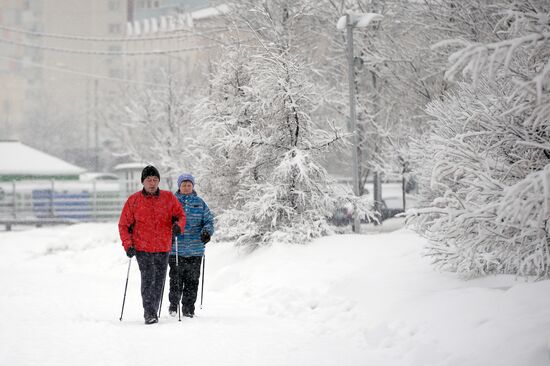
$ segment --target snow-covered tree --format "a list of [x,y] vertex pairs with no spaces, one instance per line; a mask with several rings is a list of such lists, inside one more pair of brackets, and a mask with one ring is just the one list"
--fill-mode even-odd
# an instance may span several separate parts
[[289,57],[282,58],[277,54],[271,54],[271,61],[266,56],[256,75],[258,91],[259,112],[256,116],[252,144],[255,148],[253,157],[243,168],[258,178],[250,181],[250,186],[240,191],[239,195],[246,200],[242,210],[247,216],[235,216],[247,231],[238,241],[268,242],[281,240],[303,242],[330,232],[325,220],[331,215],[335,198],[330,189],[330,180],[320,162],[320,155],[332,143],[340,139],[337,133],[333,135],[317,127],[309,114],[314,107],[314,95],[307,80],[303,66]]
[[331,181],[321,163],[322,155],[342,136],[335,130],[327,132],[320,127],[321,123],[311,117],[321,99],[311,80],[311,72],[303,52],[309,36],[308,21],[312,16],[314,2],[274,0],[265,2],[243,1],[233,6],[231,15],[238,26],[248,29],[248,35],[254,39],[254,45],[236,51],[219,66],[212,85],[212,90],[203,117],[213,134],[204,153],[209,157],[210,176],[220,173],[229,179],[230,188],[224,189],[226,209],[219,217],[219,221],[226,234],[237,238],[237,244],[253,246],[276,241],[302,243],[331,231],[326,219],[331,216],[336,198],[331,189]]
[[137,161],[149,162],[155,164],[168,176],[176,176],[183,170],[191,171],[197,158],[191,146],[197,133],[191,125],[191,111],[198,98],[198,91],[186,80],[181,80],[176,73],[169,73],[162,69],[155,74],[154,84],[130,87],[125,90],[125,98],[112,105],[112,113],[117,118],[112,118],[109,127],[112,132],[113,141],[112,146],[115,155],[128,156]]
[[[348,0],[327,0],[319,12],[325,23],[334,25],[337,19],[347,12],[359,13],[374,12],[384,15],[382,20],[367,27],[354,29],[355,82],[360,140],[360,160],[361,192],[365,192],[367,179],[374,171],[388,179],[409,178],[410,172],[409,143],[413,137],[423,134],[428,117],[423,107],[434,99],[439,98],[448,87],[448,82],[444,80],[446,57],[444,51],[431,49],[431,45],[446,38],[460,36],[474,21],[480,33],[487,32],[488,26],[476,20],[483,19],[485,6],[478,1],[468,0],[453,8],[453,0],[429,0],[421,2],[402,0],[380,1]],[[337,110],[337,119],[347,119],[349,111],[345,51],[346,40],[345,33],[335,32],[333,27],[330,32],[325,32],[329,43],[327,62],[322,69],[324,79],[333,80],[326,109]],[[448,22],[453,15],[460,18],[455,21]]]
[[56,104],[54,99],[47,92],[34,97],[33,103],[29,105],[29,118],[23,121],[19,127],[18,137],[22,142],[68,161],[79,166],[90,169],[98,169],[95,163],[95,153],[91,148],[95,142],[90,138],[94,136],[95,117],[92,111],[87,111],[85,105],[79,105],[81,111],[77,112],[77,108],[69,109]]
[[194,126],[199,133],[195,150],[200,151],[200,163],[197,168],[201,190],[208,198],[210,206],[215,209],[223,210],[241,207],[243,203],[238,199],[237,193],[246,179],[249,179],[248,172],[242,170],[243,159],[250,156],[253,147],[250,142],[253,102],[253,87],[250,83],[251,79],[251,63],[244,49],[239,46],[231,46],[226,49],[225,56],[216,67],[210,82],[210,94],[195,108],[194,117]]
[[450,56],[451,66],[446,74],[450,78],[457,77],[460,73],[473,84],[461,83],[458,91],[448,94],[444,100],[432,103],[427,110],[433,118],[432,133],[417,145],[415,153],[419,156],[421,185],[421,206],[410,219],[413,226],[431,242],[428,252],[441,267],[457,271],[466,276],[473,276],[491,273],[510,273],[546,277],[550,275],[550,25],[550,3],[534,0],[527,2],[515,2],[508,8],[499,9],[504,16],[495,27],[502,40],[483,43],[470,43],[460,40],[463,47]]

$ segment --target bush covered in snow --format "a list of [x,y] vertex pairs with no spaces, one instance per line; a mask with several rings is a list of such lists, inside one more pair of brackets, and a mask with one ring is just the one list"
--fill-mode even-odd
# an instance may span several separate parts
[[420,208],[409,215],[409,221],[417,231],[430,239],[431,244],[427,252],[442,268],[455,270],[469,277],[491,273],[509,273],[550,277],[550,21],[550,4],[544,1],[516,2],[505,14],[504,19],[495,26],[503,40],[486,44],[471,43],[451,55],[452,64],[447,73],[448,78],[455,78],[460,72],[473,84],[459,83],[456,91],[450,93],[441,101],[433,101],[426,110],[433,119],[431,132],[415,145],[415,152],[420,182]]

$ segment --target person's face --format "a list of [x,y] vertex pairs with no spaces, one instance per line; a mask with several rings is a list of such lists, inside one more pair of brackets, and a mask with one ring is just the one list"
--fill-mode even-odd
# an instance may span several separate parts
[[158,177],[154,176],[149,176],[143,181],[143,185],[146,192],[152,194],[156,192],[158,188],[160,180]]
[[193,189],[193,184],[189,181],[183,181],[180,186],[180,192],[183,194],[188,194],[192,193]]

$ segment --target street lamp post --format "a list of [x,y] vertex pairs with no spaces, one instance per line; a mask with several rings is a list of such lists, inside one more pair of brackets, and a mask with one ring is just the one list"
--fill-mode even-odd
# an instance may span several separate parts
[[[340,18],[337,25],[338,29],[346,28],[347,34],[347,44],[346,46],[348,65],[349,98],[350,110],[350,123],[349,125],[350,131],[353,135],[352,157],[353,187],[354,194],[358,197],[360,195],[359,188],[359,163],[358,159],[359,141],[359,136],[357,130],[355,99],[355,86],[354,63],[353,40],[353,28],[358,27],[367,27],[371,21],[380,20],[383,16],[375,13],[357,14],[348,13]],[[353,228],[355,233],[360,233],[360,228],[361,222],[357,207],[354,207],[354,224]]]
[[[346,14],[347,43],[346,52],[347,50],[348,70],[349,93],[350,119],[349,127],[353,135],[352,158],[353,191],[356,197],[360,195],[359,186],[359,163],[358,159],[359,137],[357,131],[355,99],[355,86],[354,63],[353,40],[353,25],[350,14]],[[361,220],[356,207],[354,207],[354,214],[353,218],[354,222],[353,230],[357,233],[360,233]]]

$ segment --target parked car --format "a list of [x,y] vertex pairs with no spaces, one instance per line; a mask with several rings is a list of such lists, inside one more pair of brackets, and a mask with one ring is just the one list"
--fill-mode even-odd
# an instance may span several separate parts
[[[332,216],[329,220],[333,225],[338,226],[345,226],[353,224],[353,209],[350,207],[338,207],[335,211]],[[383,199],[380,206],[380,211],[377,217],[380,223],[401,213],[405,211],[401,208],[393,207],[388,207],[387,201]],[[361,218],[361,222],[366,223],[370,221],[365,217]]]
[[385,220],[393,217],[405,211],[402,208],[388,207],[388,205],[384,199],[383,199],[380,205],[380,212],[379,221],[381,222]]
[[338,226],[346,226],[350,224],[353,220],[352,214],[350,209],[346,207],[338,207],[335,211],[332,216],[329,220],[333,225]]

